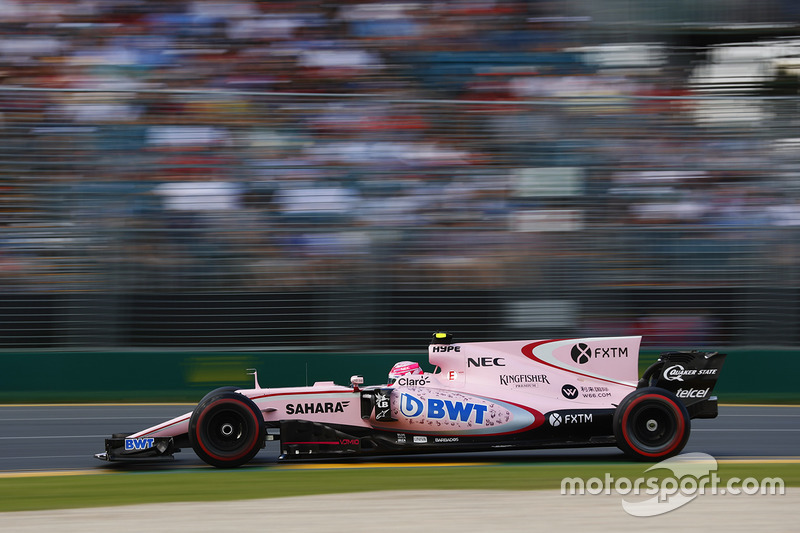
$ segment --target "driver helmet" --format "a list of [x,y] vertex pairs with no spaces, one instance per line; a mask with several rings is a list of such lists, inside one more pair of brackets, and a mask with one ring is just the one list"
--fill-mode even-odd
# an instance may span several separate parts
[[402,361],[395,364],[390,371],[388,376],[389,378],[389,385],[393,384],[401,377],[409,375],[423,374],[423,371],[418,362],[406,361]]

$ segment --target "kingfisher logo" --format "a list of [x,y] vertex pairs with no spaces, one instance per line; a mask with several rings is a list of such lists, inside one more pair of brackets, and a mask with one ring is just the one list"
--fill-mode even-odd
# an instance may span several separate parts
[[423,416],[432,420],[444,420],[466,422],[472,421],[476,424],[483,425],[488,406],[476,403],[430,398],[423,400],[411,394],[403,393],[400,396],[400,411],[406,418],[417,418]]
[[627,347],[618,347],[596,348],[593,351],[586,343],[578,343],[571,348],[571,357],[574,362],[582,365],[588,363],[590,359],[625,358],[629,356]]

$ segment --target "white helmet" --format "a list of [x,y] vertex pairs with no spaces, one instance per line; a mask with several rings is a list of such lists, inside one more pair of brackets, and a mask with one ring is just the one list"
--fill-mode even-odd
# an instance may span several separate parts
[[400,377],[410,375],[423,374],[423,371],[418,362],[406,361],[402,361],[395,364],[390,371],[388,376],[390,385],[394,384]]

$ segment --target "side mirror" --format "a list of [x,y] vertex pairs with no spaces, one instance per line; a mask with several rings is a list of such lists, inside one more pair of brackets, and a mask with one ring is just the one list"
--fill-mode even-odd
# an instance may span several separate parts
[[356,390],[358,390],[359,386],[364,384],[364,378],[361,376],[353,375],[355,376],[351,376],[350,380],[351,382],[351,386]]

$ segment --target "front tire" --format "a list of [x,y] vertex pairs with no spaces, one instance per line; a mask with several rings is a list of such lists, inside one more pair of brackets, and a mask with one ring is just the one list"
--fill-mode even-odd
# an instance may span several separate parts
[[683,449],[690,435],[690,417],[685,407],[675,395],[664,389],[653,387],[645,387],[634,391],[624,398],[614,413],[613,426],[618,447],[629,456],[640,461],[659,460],[676,455]]
[[265,426],[263,417],[255,404],[247,397],[231,391],[223,391],[218,394],[208,396],[199,403],[191,415],[188,433],[190,444],[197,455],[208,464],[221,468],[234,468],[249,462],[263,446],[265,437]]

